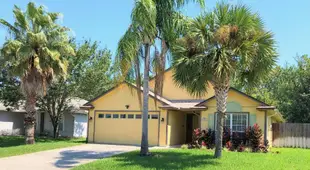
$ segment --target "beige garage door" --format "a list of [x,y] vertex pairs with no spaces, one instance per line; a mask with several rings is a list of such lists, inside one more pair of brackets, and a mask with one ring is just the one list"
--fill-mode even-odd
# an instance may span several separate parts
[[[138,145],[141,143],[142,125],[142,112],[112,112],[114,111],[103,112],[95,111],[95,128],[94,139],[95,143],[123,144]],[[159,141],[159,112],[150,112],[149,114],[148,125],[149,145],[153,146],[158,145]]]

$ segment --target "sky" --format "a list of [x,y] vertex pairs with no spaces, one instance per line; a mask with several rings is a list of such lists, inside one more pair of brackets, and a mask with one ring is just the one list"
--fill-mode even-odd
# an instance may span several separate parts
[[[114,55],[116,50],[118,41],[130,24],[130,17],[131,11],[134,5],[134,0],[33,0],[37,4],[43,5],[51,12],[61,12],[63,16],[61,24],[72,29],[71,35],[75,36],[78,42],[82,42],[82,40],[87,39],[101,42],[101,48],[107,47]],[[235,4],[243,3],[249,6],[253,12],[258,12],[264,21],[266,29],[274,33],[277,44],[277,48],[279,55],[278,64],[282,65],[295,63],[295,59],[296,55],[310,54],[310,1],[308,0],[247,0],[226,0],[228,3]],[[29,1],[25,0],[0,0],[0,18],[13,23],[13,15],[12,11],[14,4],[24,9]],[[186,15],[194,17],[200,14],[201,10],[197,4],[191,3],[183,8],[182,12]],[[7,34],[7,30],[0,26],[0,46],[2,45]],[[206,0],[206,7],[208,10],[212,9],[217,1],[213,0]]]

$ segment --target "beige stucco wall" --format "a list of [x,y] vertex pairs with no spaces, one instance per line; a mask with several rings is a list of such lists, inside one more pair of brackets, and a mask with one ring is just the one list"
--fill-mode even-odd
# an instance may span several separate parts
[[[248,112],[249,116],[254,115],[256,115],[256,121],[254,122],[249,122],[249,125],[254,125],[252,124],[257,123],[260,127],[262,130],[264,135],[265,111],[261,111],[256,109],[260,104],[260,103],[237,92],[232,90],[230,90],[228,94],[228,96],[227,103],[231,102],[235,102],[240,104],[242,109],[241,112]],[[216,101],[214,98],[206,103],[207,108],[209,109],[201,112],[201,128],[204,129],[211,128],[213,129],[215,127],[210,127],[208,123],[209,123],[209,114],[214,114],[216,111]],[[270,122],[272,121],[267,121],[269,122],[267,128],[267,140],[268,138],[270,145],[272,141],[272,132],[270,128]]]
[[[164,97],[172,100],[191,99],[206,99],[213,96],[214,95],[214,91],[212,86],[213,85],[209,84],[209,89],[210,89],[206,95],[200,97],[196,97],[189,94],[186,90],[186,89],[180,87],[175,84],[173,78],[172,79],[173,73],[173,69],[169,69],[171,70],[166,71],[164,75],[164,79],[163,94]],[[150,82],[150,90],[151,88],[153,92],[154,91],[155,83],[155,79],[152,79]]]
[[[89,116],[93,118],[89,121],[88,142],[97,142],[96,140],[105,142],[106,141],[103,136],[108,136],[104,133],[94,132],[94,129],[100,130],[106,126],[102,123],[97,124],[97,116],[94,115],[96,111],[96,115],[100,112],[105,113],[112,112],[110,113],[135,114],[143,114],[139,105],[137,93],[135,88],[133,88],[127,84],[123,83],[91,103],[95,107],[89,111]],[[165,146],[166,142],[167,110],[162,110],[158,107],[162,105],[159,101],[155,104],[154,98],[149,97],[149,114],[156,113],[160,115],[158,121],[154,122],[153,120],[149,121],[149,139],[150,145],[156,145]],[[127,139],[126,143],[131,144],[137,144],[137,138],[140,142],[141,135],[142,123],[142,119],[138,120],[132,120],[128,121],[116,120],[111,120],[116,124],[117,124],[119,129],[126,131],[127,126],[135,126],[135,128],[130,129],[136,129],[135,132],[129,134],[133,137]],[[109,134],[110,139],[107,140],[121,143],[123,143],[126,141],[118,141],[122,138],[118,138],[112,134]],[[127,110],[126,105],[130,106]],[[94,140],[94,134],[95,136],[95,141]],[[112,121],[106,123],[108,124]]]
[[[136,89],[129,86],[125,83],[123,83],[97,99],[91,103],[95,107],[89,111],[89,119],[90,117],[88,128],[88,142],[94,142],[94,128],[99,129],[104,128],[100,125],[95,125],[96,115],[94,113],[107,111],[116,113],[120,110],[122,113],[129,112],[135,112],[141,114],[141,109],[139,105]],[[159,133],[157,136],[158,144],[161,146],[180,144],[182,140],[185,141],[186,133],[186,125],[185,127],[186,117],[181,115],[178,111],[170,111],[159,109],[162,104],[160,101],[155,104],[154,98],[149,97],[149,108],[150,114],[157,111],[160,115],[160,120],[158,124],[150,124],[150,129],[159,129]],[[228,96],[228,102],[234,102],[240,104],[242,112],[248,112],[250,117],[255,116],[255,122],[253,122],[249,125],[256,123],[264,130],[264,111],[260,111],[255,108],[262,104],[254,100],[233,90],[230,90]],[[165,98],[174,100],[189,99],[199,99],[190,95],[186,90],[175,85],[172,78],[173,70],[170,70],[165,73],[163,95]],[[205,129],[209,127],[208,123],[209,115],[216,113],[216,102],[214,98],[205,103],[208,109],[200,113],[200,117],[194,117],[194,128],[199,127]],[[204,96],[200,97],[200,99],[207,99],[214,95],[213,89],[210,84],[210,92]],[[127,123],[115,122],[119,124],[119,129],[126,129]],[[154,79],[150,81],[150,88],[154,90]],[[270,137],[271,135],[270,130],[268,130],[268,139],[271,143]],[[139,130],[131,135],[141,135]],[[137,129],[141,129],[140,123],[137,123]],[[155,141],[154,135],[151,140],[151,141]],[[129,141],[129,143],[137,143],[135,140],[135,142]],[[125,108],[128,104],[129,108]]]

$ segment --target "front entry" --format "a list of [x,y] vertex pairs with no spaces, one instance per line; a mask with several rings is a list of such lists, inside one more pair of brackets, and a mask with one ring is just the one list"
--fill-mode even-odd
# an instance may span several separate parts
[[192,142],[193,126],[193,116],[195,115],[191,114],[186,114],[186,143],[188,143]]

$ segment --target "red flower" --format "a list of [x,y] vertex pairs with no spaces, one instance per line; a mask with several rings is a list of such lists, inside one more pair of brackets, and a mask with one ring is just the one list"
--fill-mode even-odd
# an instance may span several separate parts
[[205,141],[202,141],[202,146],[206,146],[207,145]]
[[195,135],[199,135],[201,133],[199,128],[198,128],[194,130]]

